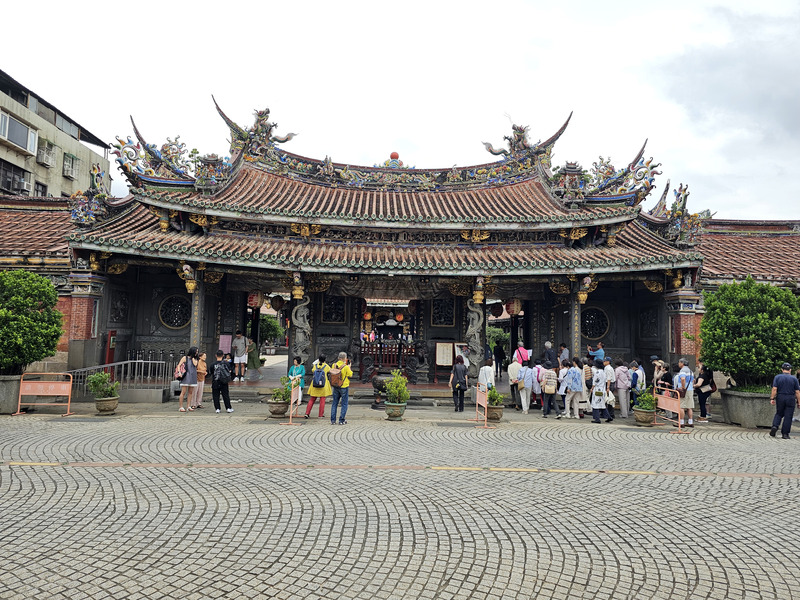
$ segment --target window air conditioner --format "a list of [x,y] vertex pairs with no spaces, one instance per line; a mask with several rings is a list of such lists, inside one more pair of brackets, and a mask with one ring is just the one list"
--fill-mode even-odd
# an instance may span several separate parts
[[63,176],[73,180],[77,179],[78,175],[77,169],[74,167],[69,167],[65,166],[63,170]]
[[54,153],[43,148],[40,148],[37,153],[37,162],[49,168],[55,166],[55,157]]

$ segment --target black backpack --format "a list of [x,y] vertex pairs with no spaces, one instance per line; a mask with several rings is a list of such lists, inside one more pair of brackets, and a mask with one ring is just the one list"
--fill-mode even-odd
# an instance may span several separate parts
[[221,362],[221,361],[214,364],[214,380],[221,384],[225,384],[230,383],[231,377],[228,365],[226,362]]

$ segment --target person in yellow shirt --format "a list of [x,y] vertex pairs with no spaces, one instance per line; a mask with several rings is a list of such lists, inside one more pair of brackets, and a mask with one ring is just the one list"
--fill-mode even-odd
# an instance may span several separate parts
[[339,416],[338,425],[344,425],[347,423],[346,418],[347,407],[348,409],[350,379],[353,374],[346,352],[339,352],[337,363],[334,363],[328,373],[328,377],[332,390],[331,414],[330,416],[332,425],[337,424],[337,411],[341,401],[341,412]]
[[309,397],[305,414],[305,418],[308,419],[316,399],[319,398],[319,415],[320,419],[324,415],[325,403],[326,398],[332,394],[332,388],[327,375],[331,367],[325,362],[326,356],[321,354],[313,364],[311,369],[312,377],[309,387]]

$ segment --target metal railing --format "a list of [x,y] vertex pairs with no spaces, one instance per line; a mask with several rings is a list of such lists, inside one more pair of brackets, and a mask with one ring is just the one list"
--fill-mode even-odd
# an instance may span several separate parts
[[108,372],[111,376],[111,380],[119,382],[121,390],[128,389],[154,389],[168,387],[173,378],[174,367],[180,357],[173,360],[164,361],[130,360],[69,371],[73,378],[73,394],[80,396],[88,396],[87,380],[90,375],[99,372]]

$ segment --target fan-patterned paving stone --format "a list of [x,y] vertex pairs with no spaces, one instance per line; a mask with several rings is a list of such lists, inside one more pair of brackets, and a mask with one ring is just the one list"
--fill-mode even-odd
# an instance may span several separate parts
[[666,430],[639,430],[626,423],[603,425],[511,415],[495,430],[440,426],[460,418],[445,409],[412,412],[402,423],[389,423],[367,408],[352,407],[348,426],[330,426],[325,418],[289,428],[262,419],[258,406],[238,406],[235,414],[176,416],[161,407],[112,419],[74,421],[42,414],[0,419],[0,508],[5,518],[0,536],[5,558],[0,569],[0,598],[354,598],[498,599],[503,598],[800,598],[800,573],[775,566],[791,564],[800,551],[800,538],[786,530],[786,510],[800,494],[800,451],[790,442],[769,438],[766,433],[712,424],[681,437]]

